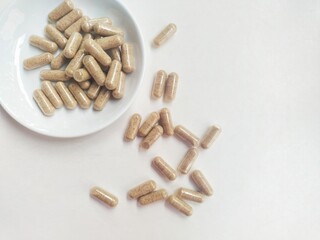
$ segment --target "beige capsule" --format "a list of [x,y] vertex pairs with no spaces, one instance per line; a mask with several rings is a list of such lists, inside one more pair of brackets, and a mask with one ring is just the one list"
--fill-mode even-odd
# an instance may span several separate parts
[[91,100],[89,99],[85,93],[77,83],[73,82],[69,84],[68,88],[78,103],[80,107],[84,109],[88,109],[89,108],[91,104]]
[[138,201],[140,205],[147,205],[153,203],[157,201],[164,200],[166,199],[168,195],[166,190],[164,189],[160,189],[147,194],[138,198]]
[[99,38],[98,37],[95,41],[101,46],[103,50],[106,50],[114,48],[121,46],[124,42],[124,37],[120,35],[114,35],[114,36]]
[[119,47],[114,48],[110,49],[109,50],[109,54],[112,60],[116,60],[121,62],[121,52]]
[[81,10],[79,9],[73,9],[73,10],[63,17],[56,23],[56,27],[59,31],[63,32],[64,31],[69,27],[75,22],[81,18],[82,16],[83,15]]
[[127,141],[132,141],[136,138],[139,128],[141,122],[141,118],[140,114],[134,114],[130,119],[126,130],[124,136],[124,140]]
[[46,39],[42,37],[35,35],[31,35],[29,39],[29,43],[33,46],[34,46],[46,52],[55,53],[58,49],[58,45],[54,42]]
[[68,38],[75,32],[79,32],[80,34],[81,30],[81,27],[84,22],[89,19],[87,16],[84,16],[82,17],[75,22],[65,30],[64,35]]
[[172,195],[168,197],[167,202],[176,209],[182,213],[187,216],[191,216],[193,212],[193,210],[191,206],[176,196]]
[[64,46],[65,48],[67,42],[67,38],[53,25],[52,24],[48,24],[45,28],[45,32],[47,36],[59,46],[59,48],[64,49]]
[[23,65],[26,70],[32,70],[41,67],[45,65],[50,64],[54,57],[52,54],[47,52],[48,53],[42,53],[42,54],[31,57],[24,60]]
[[81,69],[76,70],[73,75],[73,78],[78,82],[83,82],[88,80],[91,79],[91,76],[88,71],[84,68],[79,68]]
[[153,84],[152,90],[151,97],[155,99],[160,98],[162,97],[165,89],[165,85],[167,77],[167,73],[163,70],[159,70],[157,73],[155,78]]
[[159,121],[160,117],[159,113],[157,112],[152,112],[148,117],[143,123],[139,129],[138,134],[139,137],[144,137],[148,135],[148,134],[155,125]]
[[94,32],[100,35],[101,36],[108,36],[119,35],[123,36],[124,35],[124,31],[121,29],[112,25],[104,23],[98,23],[94,25]]
[[144,149],[148,149],[162,136],[163,132],[163,128],[159,125],[158,125],[154,127],[149,133],[142,141],[140,145],[140,147]]
[[67,87],[64,82],[57,82],[55,86],[55,87],[63,102],[66,107],[66,108],[71,110],[76,108],[77,104],[77,102]]
[[43,92],[49,100],[53,106],[57,109],[61,108],[63,105],[62,99],[61,98],[54,87],[50,81],[43,81],[41,85],[41,88]]
[[120,74],[120,76],[119,81],[117,86],[112,92],[112,96],[116,99],[122,99],[124,97],[126,81],[126,74],[121,71]]
[[106,17],[102,17],[102,18],[89,19],[83,23],[81,27],[82,27],[83,32],[88,33],[93,31],[94,29],[94,25],[98,24],[99,23],[107,24],[112,25],[112,23],[111,19]]
[[198,186],[202,193],[203,193],[208,196],[211,196],[213,194],[213,190],[210,184],[203,174],[200,170],[196,170],[191,173],[191,177],[195,184]]
[[155,157],[152,161],[152,165],[161,175],[165,177],[169,180],[172,181],[176,179],[176,175],[177,175],[175,170],[166,162],[160,157]]
[[135,61],[133,45],[128,43],[124,43],[121,48],[121,53],[122,53],[121,57],[122,61],[122,67],[124,72],[127,73],[132,73],[135,69]]
[[173,101],[175,99],[178,85],[179,76],[175,73],[170,73],[167,78],[165,87],[164,100],[168,102]]
[[172,37],[177,30],[177,28],[175,24],[171,23],[165,27],[155,38],[153,42],[156,47],[158,47],[160,46],[170,38]]
[[88,81],[80,82],[78,83],[81,89],[86,90],[88,90],[90,87],[92,83],[90,80],[86,80]]
[[65,72],[66,71],[60,70],[42,70],[40,73],[40,78],[41,80],[54,81],[66,81],[70,80],[70,77],[67,76]]
[[178,167],[178,171],[183,174],[188,174],[198,156],[198,152],[197,148],[193,147],[189,149],[181,161]]
[[217,139],[221,132],[221,127],[217,126],[218,125],[214,125],[210,127],[209,128],[202,139],[200,144],[202,148],[206,149],[210,147],[215,140]]
[[85,56],[85,50],[83,49],[79,49],[77,53],[67,66],[65,70],[68,77],[73,77],[74,72],[82,67],[83,63],[83,60]]
[[169,135],[167,136],[172,136],[174,133],[174,129],[171,117],[171,114],[169,110],[170,109],[164,108],[160,110],[160,124],[163,128],[164,130],[164,134]]
[[64,54],[65,57],[70,59],[74,57],[79,49],[82,41],[82,35],[80,33],[76,32],[74,32],[70,37],[67,42],[65,49],[63,50]]
[[195,202],[202,203],[204,200],[204,195],[196,191],[190,189],[184,188],[179,188],[176,192],[177,197],[179,197],[181,199]]
[[33,97],[40,109],[45,116],[53,116],[55,111],[55,109],[54,107],[49,100],[45,95],[41,89],[38,89],[33,92]]
[[84,42],[84,49],[92,56],[103,66],[109,66],[111,63],[111,59],[109,55],[101,48],[101,46],[92,39],[89,39]]
[[55,57],[53,59],[51,62],[51,69],[53,70],[57,70],[61,69],[63,65],[67,62],[67,60],[64,55],[63,51],[61,52]]
[[81,44],[80,49],[84,49],[84,42],[85,44],[86,40],[93,39],[93,35],[90,33],[86,33],[85,35],[84,33],[83,39]]
[[70,0],[65,0],[54,9],[48,14],[48,17],[50,21],[56,21],[58,20],[67,14],[74,9],[74,5],[72,1]]
[[87,92],[87,96],[91,99],[94,100],[92,99],[96,99],[100,91],[101,87],[102,86],[100,86],[95,82],[93,82],[90,86],[90,87]]
[[86,69],[99,86],[103,86],[105,83],[106,78],[105,74],[102,70],[95,58],[89,55],[88,55],[83,58],[83,63]]
[[155,190],[157,186],[155,181],[151,180],[149,180],[129,190],[128,194],[129,198],[134,199],[136,199],[149,193],[154,191]]
[[93,187],[90,191],[90,196],[101,201],[102,202],[110,206],[111,207],[116,207],[118,203],[118,198],[112,194],[105,190],[99,187]]
[[105,83],[105,87],[110,90],[114,90],[118,86],[120,78],[121,68],[122,66],[120,62],[116,60],[113,60],[111,64],[110,68],[106,77]]
[[199,145],[199,141],[200,141],[198,137],[197,137],[187,129],[184,127],[180,125],[179,125],[175,127],[174,132],[177,137],[183,141],[188,145],[195,147],[198,147]]
[[102,111],[109,100],[110,99],[110,95],[111,95],[109,90],[104,87],[100,90],[99,94],[96,99],[94,103],[94,107],[93,105],[94,110],[98,111]]

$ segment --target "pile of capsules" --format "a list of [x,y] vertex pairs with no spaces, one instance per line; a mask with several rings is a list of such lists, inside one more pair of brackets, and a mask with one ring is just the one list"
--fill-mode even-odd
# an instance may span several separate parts
[[[135,62],[133,48],[132,44],[125,42],[123,30],[112,25],[112,21],[108,18],[101,18],[91,19],[83,14],[82,10],[75,8],[72,0],[66,0],[49,13],[48,18],[50,22],[45,28],[46,35],[50,40],[36,35],[32,35],[29,40],[30,44],[45,52],[41,54],[24,60],[23,65],[26,70],[30,70],[38,68],[51,63],[51,69],[41,71],[40,78],[42,80],[41,89],[34,90],[33,97],[41,110],[45,116],[52,116],[57,108],[61,108],[64,104],[67,109],[75,109],[78,104],[82,109],[88,109],[94,100],[93,109],[100,112],[105,106],[111,97],[116,100],[123,98],[125,89],[125,82],[126,74],[132,73],[135,69]],[[60,47],[61,52],[55,56],[53,54],[57,52]]]

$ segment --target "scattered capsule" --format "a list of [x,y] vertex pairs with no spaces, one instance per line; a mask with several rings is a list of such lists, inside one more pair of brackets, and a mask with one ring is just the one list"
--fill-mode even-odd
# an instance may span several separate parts
[[113,36],[101,38],[96,39],[95,41],[101,46],[103,50],[106,50],[114,48],[121,46],[124,42],[124,40],[123,36],[117,35],[115,35]]
[[99,34],[101,36],[106,36],[119,35],[123,36],[124,34],[123,30],[114,26],[110,25],[111,24],[102,23],[98,23],[94,25],[94,29],[95,33]]
[[156,185],[155,181],[151,180],[149,180],[135,187],[130,190],[129,189],[128,196],[132,199],[136,199],[149,193],[152,192],[156,189]]
[[190,170],[191,169],[193,164],[198,156],[198,152],[197,148],[193,147],[189,149],[182,160],[181,161],[178,167],[178,171],[183,174],[187,174]]
[[81,69],[76,70],[73,75],[73,78],[78,82],[83,82],[88,80],[91,79],[91,76],[88,71],[84,68],[79,68]]
[[160,124],[163,128],[164,130],[164,134],[169,135],[167,136],[172,136],[174,133],[174,128],[172,122],[171,115],[169,109],[165,108],[162,108],[160,112]]
[[161,98],[163,95],[165,89],[165,85],[167,77],[167,75],[165,71],[163,70],[159,70],[157,73],[153,83],[152,94],[151,93],[152,98],[156,99],[157,98]]
[[200,144],[202,148],[206,149],[210,147],[215,140],[217,139],[221,132],[221,128],[219,126],[213,125],[207,131],[202,139]]
[[204,195],[196,191],[190,189],[184,188],[179,188],[176,193],[177,197],[179,197],[181,199],[187,200],[195,202],[202,203],[204,200]]
[[94,107],[93,105],[94,110],[98,111],[102,111],[109,100],[110,99],[110,95],[111,95],[109,90],[108,90],[104,87],[100,90],[99,94],[96,99],[94,103]]
[[116,60],[120,62],[122,62],[121,59],[121,52],[119,47],[114,48],[110,49],[109,48],[109,53],[112,60]]
[[159,113],[155,112],[151,113],[141,126],[139,129],[138,134],[138,136],[143,137],[147,136],[148,134],[158,121],[159,121],[160,117]]
[[32,70],[41,67],[45,65],[50,64],[54,57],[52,54],[47,52],[48,53],[43,53],[39,55],[34,56],[24,60],[23,64],[25,69],[28,70]]
[[90,80],[86,80],[88,81],[80,82],[78,84],[82,90],[88,90],[90,87],[92,83]]
[[175,196],[172,195],[168,197],[167,202],[176,209],[182,213],[187,216],[191,216],[193,212],[193,210],[191,206],[182,200]]
[[97,83],[99,86],[103,86],[105,83],[106,78],[105,74],[95,59],[95,58],[89,55],[88,55],[83,58],[83,63],[86,69],[93,78]]
[[122,66],[120,62],[116,60],[113,60],[111,64],[110,68],[106,77],[105,83],[105,87],[110,90],[114,90],[118,86],[120,79],[120,75]]
[[161,175],[165,177],[169,180],[172,181],[176,179],[176,171],[167,163],[160,157],[155,157],[152,161],[152,165]]
[[153,41],[155,46],[158,47],[162,45],[165,42],[171,37],[172,37],[177,30],[177,28],[175,24],[171,23],[159,33]]
[[66,107],[66,108],[71,110],[76,108],[77,104],[77,102],[67,87],[63,82],[57,82],[55,86],[55,87],[63,102]]
[[40,78],[41,80],[54,81],[66,81],[70,80],[70,77],[67,76],[65,72],[66,71],[60,70],[42,70],[40,73]]
[[61,108],[63,105],[62,99],[61,98],[54,87],[50,81],[43,81],[41,85],[41,88],[43,92],[49,100],[53,106],[57,109]]
[[65,70],[68,77],[73,77],[74,72],[82,67],[83,63],[83,60],[85,56],[85,50],[83,49],[79,49],[77,53],[67,66]]
[[145,206],[143,205],[147,205],[153,203],[157,201],[164,200],[166,199],[168,195],[166,190],[164,189],[159,189],[161,190],[154,191],[145,195],[140,197],[138,200],[139,204]]
[[139,128],[141,121],[141,116],[138,114],[134,114],[130,119],[126,130],[124,136],[124,140],[127,141],[132,141],[136,138]]
[[89,19],[87,16],[83,16],[66,29],[64,33],[67,38],[68,38],[75,32],[81,32],[81,27],[84,22]]
[[179,125],[175,127],[174,132],[176,136],[187,144],[194,147],[198,147],[199,145],[199,138],[197,137],[187,129],[184,127],[180,125]]
[[149,133],[142,141],[140,145],[143,149],[148,149],[162,136],[163,132],[163,128],[159,125],[158,125],[154,127]]
[[135,69],[135,59],[134,54],[133,45],[128,43],[124,43],[121,48],[121,53],[122,53],[121,57],[122,61],[123,71],[126,73],[132,73]]
[[195,184],[198,186],[202,193],[203,193],[208,196],[211,196],[213,194],[213,190],[211,186],[203,174],[200,170],[196,170],[191,173],[191,177]]
[[70,0],[66,0],[64,1],[49,13],[48,17],[50,21],[56,21],[63,17],[67,14],[74,9],[74,5],[72,1]]
[[101,18],[89,19],[83,23],[81,27],[82,27],[83,32],[88,33],[93,31],[94,29],[94,25],[98,24],[99,23],[107,24],[112,25],[112,22],[110,18],[105,17]]
[[121,71],[120,74],[120,76],[119,81],[117,86],[112,92],[112,96],[116,99],[122,99],[124,95],[125,91],[125,84],[126,78],[126,74]]
[[59,47],[59,48],[64,49],[66,45],[67,41],[67,38],[58,30],[57,30],[55,26],[51,24],[48,24],[45,28],[45,32],[50,39],[56,43]]
[[33,96],[34,99],[42,112],[45,116],[53,116],[54,112],[55,112],[55,108],[54,107],[49,100],[45,95],[42,90],[38,89],[34,91]]
[[65,49],[63,50],[65,58],[73,58],[76,54],[78,50],[80,47],[82,40],[82,35],[80,33],[76,32],[74,32],[70,37],[67,42]]
[[89,39],[84,42],[84,49],[92,56],[103,66],[109,66],[111,63],[111,59],[109,55],[101,48],[101,46],[92,39]]
[[175,99],[177,90],[179,77],[178,76],[176,73],[170,73],[166,81],[164,97],[165,101],[169,102],[174,100]]
[[81,18],[82,16],[82,11],[79,9],[73,9],[73,10],[63,17],[58,21],[57,20],[56,27],[57,29],[62,32],[66,30],[69,27],[75,22]]
[[102,86],[100,86],[95,82],[93,82],[90,86],[90,87],[87,92],[87,96],[91,99],[94,100],[92,99],[96,99],[100,91],[101,87]]
[[53,70],[57,70],[61,69],[61,68],[67,61],[67,60],[64,55],[63,51],[61,52],[55,57],[53,59],[51,62],[51,69]]
[[39,36],[33,35],[29,37],[29,43],[33,46],[34,46],[46,52],[55,53],[58,49],[58,45],[56,43]]
[[103,189],[99,187],[93,187],[90,191],[90,193],[91,197],[95,198],[108,205],[111,207],[116,207],[118,203],[118,198],[112,194]]
[[91,100],[89,99],[85,93],[77,83],[74,82],[69,84],[68,88],[78,103],[81,108],[85,109],[89,108],[91,104]]

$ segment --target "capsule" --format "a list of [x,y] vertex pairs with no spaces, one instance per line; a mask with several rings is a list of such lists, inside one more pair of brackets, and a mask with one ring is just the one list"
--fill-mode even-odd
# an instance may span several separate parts
[[68,77],[73,77],[74,72],[82,67],[83,63],[83,60],[85,56],[85,50],[83,49],[79,49],[77,53],[74,57],[70,62],[66,68],[65,70]]
[[211,186],[203,174],[200,170],[196,170],[191,173],[191,177],[195,184],[198,186],[202,193],[203,193],[208,196],[211,196],[213,194],[213,190]]
[[73,82],[74,83],[70,83],[68,87],[70,91],[78,103],[80,107],[84,109],[88,109],[90,107],[91,103],[90,99],[89,99],[85,93],[80,87],[78,84]]
[[179,197],[181,199],[195,202],[202,203],[204,200],[204,195],[196,191],[190,189],[184,188],[179,188],[176,193],[177,197]]
[[177,90],[179,77],[178,76],[176,73],[170,73],[168,76],[165,87],[164,100],[168,102],[173,101],[175,99]]
[[66,107],[66,108],[71,110],[76,108],[77,104],[77,102],[69,90],[63,82],[57,82],[55,86],[55,87],[63,102]]
[[92,83],[90,80],[86,80],[88,81],[80,82],[78,84],[82,90],[88,90],[90,87]]
[[51,24],[48,24],[45,28],[45,32],[50,39],[56,43],[59,47],[59,48],[64,49],[66,45],[67,41],[67,38],[58,30],[57,30],[55,26]]
[[155,46],[158,47],[162,45],[164,43],[170,38],[172,37],[177,30],[177,28],[175,24],[171,23],[159,33],[153,41]]
[[168,180],[173,181],[176,179],[176,171],[167,163],[160,157],[155,157],[152,161],[152,165],[160,174],[168,179]]
[[95,41],[101,46],[103,50],[106,50],[114,48],[121,46],[124,42],[124,40],[123,36],[117,35],[115,35],[113,36],[101,38],[96,39]]
[[84,16],[82,17],[75,22],[65,30],[64,35],[68,38],[75,32],[81,32],[81,27],[84,22],[89,19],[87,16]]
[[116,60],[113,60],[112,62],[106,78],[105,85],[106,88],[110,90],[113,90],[118,86],[120,78],[121,68],[122,66],[120,62]]
[[198,137],[197,137],[187,129],[184,127],[180,125],[179,125],[175,127],[174,132],[177,137],[183,141],[188,145],[195,147],[198,147],[199,145],[199,141],[200,141]]
[[168,197],[167,202],[176,209],[182,213],[187,216],[191,216],[193,212],[193,210],[191,206],[182,200],[175,196],[172,195]]
[[90,196],[110,206],[111,207],[116,207],[118,203],[118,198],[112,194],[105,190],[99,187],[93,187],[90,191]]
[[66,81],[70,80],[70,77],[67,76],[65,72],[66,71],[60,70],[42,70],[40,73],[40,78],[41,80],[54,81]]
[[73,75],[73,78],[78,82],[83,82],[88,80],[91,79],[91,76],[88,71],[84,68],[79,68],[81,69],[76,70]]
[[143,149],[149,149],[160,137],[163,133],[163,128],[159,125],[158,125],[154,127],[149,133],[142,141],[140,145]]
[[161,190],[154,191],[138,198],[138,201],[140,205],[147,205],[153,203],[157,201],[164,200],[166,199],[168,195],[166,190],[164,189],[159,189]]
[[94,107],[93,105],[94,110],[98,111],[102,111],[109,100],[110,98],[110,91],[103,87],[100,91],[100,92],[96,99],[94,103]]
[[148,134],[158,121],[159,121],[160,117],[159,113],[155,112],[151,113],[141,126],[139,129],[138,134],[139,137],[144,137],[148,135]]
[[42,112],[45,116],[53,116],[55,111],[55,109],[54,107],[49,100],[45,95],[42,90],[38,89],[34,91],[33,96],[34,99]]
[[40,36],[32,35],[29,39],[29,43],[33,46],[34,46],[46,52],[55,53],[58,49],[58,45],[56,43],[41,37]]
[[90,87],[87,92],[87,96],[91,99],[94,100],[92,99],[96,99],[100,91],[101,87],[102,86],[100,86],[95,82],[93,82],[90,86]]
[[130,119],[126,130],[124,136],[124,140],[127,141],[132,141],[136,138],[139,128],[141,122],[141,118],[140,114],[134,114]]
[[84,43],[87,41],[85,40],[93,39],[93,37],[91,33],[86,33],[83,37],[82,43],[81,44],[80,49],[84,49]]
[[53,106],[57,109],[61,108],[63,105],[62,99],[61,98],[54,87],[50,81],[43,81],[41,85],[41,88],[43,92],[49,100]]
[[155,182],[156,181],[150,180],[147,181],[135,187],[130,190],[129,190],[128,194],[129,198],[134,199],[136,199],[149,193],[154,191],[155,190],[157,186]]
[[221,128],[219,126],[213,125],[207,131],[202,139],[200,144],[202,148],[206,149],[210,147],[215,140],[217,139],[221,132]]
[[99,86],[103,86],[105,83],[106,78],[105,74],[97,62],[92,56],[88,55],[83,58],[83,63],[86,69],[96,82]]
[[98,24],[99,23],[107,24],[112,25],[112,22],[110,18],[105,17],[101,18],[89,19],[83,23],[81,27],[82,27],[83,32],[88,33],[93,31],[94,29],[94,25]]
[[116,61],[122,62],[121,59],[121,52],[119,47],[114,48],[110,49],[109,50],[109,54],[112,60],[118,60]]
[[182,160],[181,161],[178,167],[178,171],[183,174],[187,174],[190,170],[191,169],[193,164],[197,158],[198,154],[198,152],[197,148],[193,147],[189,149]]
[[135,69],[135,59],[134,54],[133,45],[128,43],[124,43],[122,46],[121,50],[122,56],[121,55],[123,70],[126,73],[132,73]]
[[67,14],[74,9],[74,5],[72,1],[70,0],[66,0],[64,1],[49,13],[48,18],[49,20],[53,22],[58,20],[63,17]]
[[125,84],[126,78],[126,74],[121,71],[120,74],[120,76],[119,81],[117,86],[112,92],[112,96],[116,99],[122,99],[124,95],[125,91]]
[[82,40],[82,35],[80,33],[76,32],[71,35],[71,36],[68,40],[65,48],[63,52],[64,52],[64,56],[67,58],[73,58],[76,54],[81,44]]
[[55,57],[53,59],[51,62],[51,69],[53,70],[57,70],[61,69],[61,68],[67,61],[67,60],[64,55],[63,51],[61,52]]
[[28,70],[32,70],[41,67],[45,65],[50,64],[54,57],[52,54],[47,52],[48,53],[42,53],[42,54],[31,57],[24,60],[23,64],[25,69]]
[[101,46],[92,39],[89,39],[84,42],[84,49],[92,56],[103,66],[109,66],[111,63],[111,59],[109,55],[101,48]]
[[169,135],[167,136],[172,136],[174,133],[174,128],[172,122],[171,115],[169,109],[165,108],[162,108],[160,112],[160,124],[163,128],[164,130],[164,134]]
[[157,73],[153,83],[152,94],[151,93],[152,98],[157,99],[162,97],[165,89],[165,85],[167,77],[167,75],[165,71],[163,70],[159,70]]
[[110,25],[111,24],[102,23],[98,23],[94,25],[94,32],[100,35],[101,36],[108,36],[119,35],[123,36],[124,34],[123,30],[114,26]]
[[64,31],[69,27],[75,22],[81,18],[82,16],[82,11],[79,9],[73,9],[73,10],[63,17],[56,23],[56,27],[59,31],[63,32]]

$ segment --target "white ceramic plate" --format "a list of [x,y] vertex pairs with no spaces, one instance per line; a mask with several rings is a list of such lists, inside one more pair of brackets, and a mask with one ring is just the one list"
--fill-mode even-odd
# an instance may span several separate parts
[[43,116],[33,99],[32,94],[34,90],[40,87],[39,71],[43,69],[50,69],[49,65],[42,68],[29,71],[24,71],[22,62],[26,58],[41,53],[41,51],[29,45],[28,40],[29,36],[33,34],[44,35],[43,30],[47,23],[47,14],[62,1],[60,0],[41,1],[39,0],[6,0],[0,4],[0,43],[1,49],[0,72],[0,102],[3,108],[18,122],[28,128],[43,135],[66,138],[84,136],[99,131],[115,121],[129,108],[138,90],[143,78],[144,60],[143,40],[137,25],[128,10],[121,4],[114,0],[74,0],[75,6],[83,10],[84,14],[92,18],[107,16],[111,18],[115,25],[125,29],[126,36],[126,41],[133,43],[135,52],[137,70],[133,74],[127,75],[126,88],[126,93],[124,98],[119,101],[109,101],[103,111],[97,112],[91,108],[88,110],[77,109],[70,111],[63,108],[56,111],[53,117],[47,117]]

